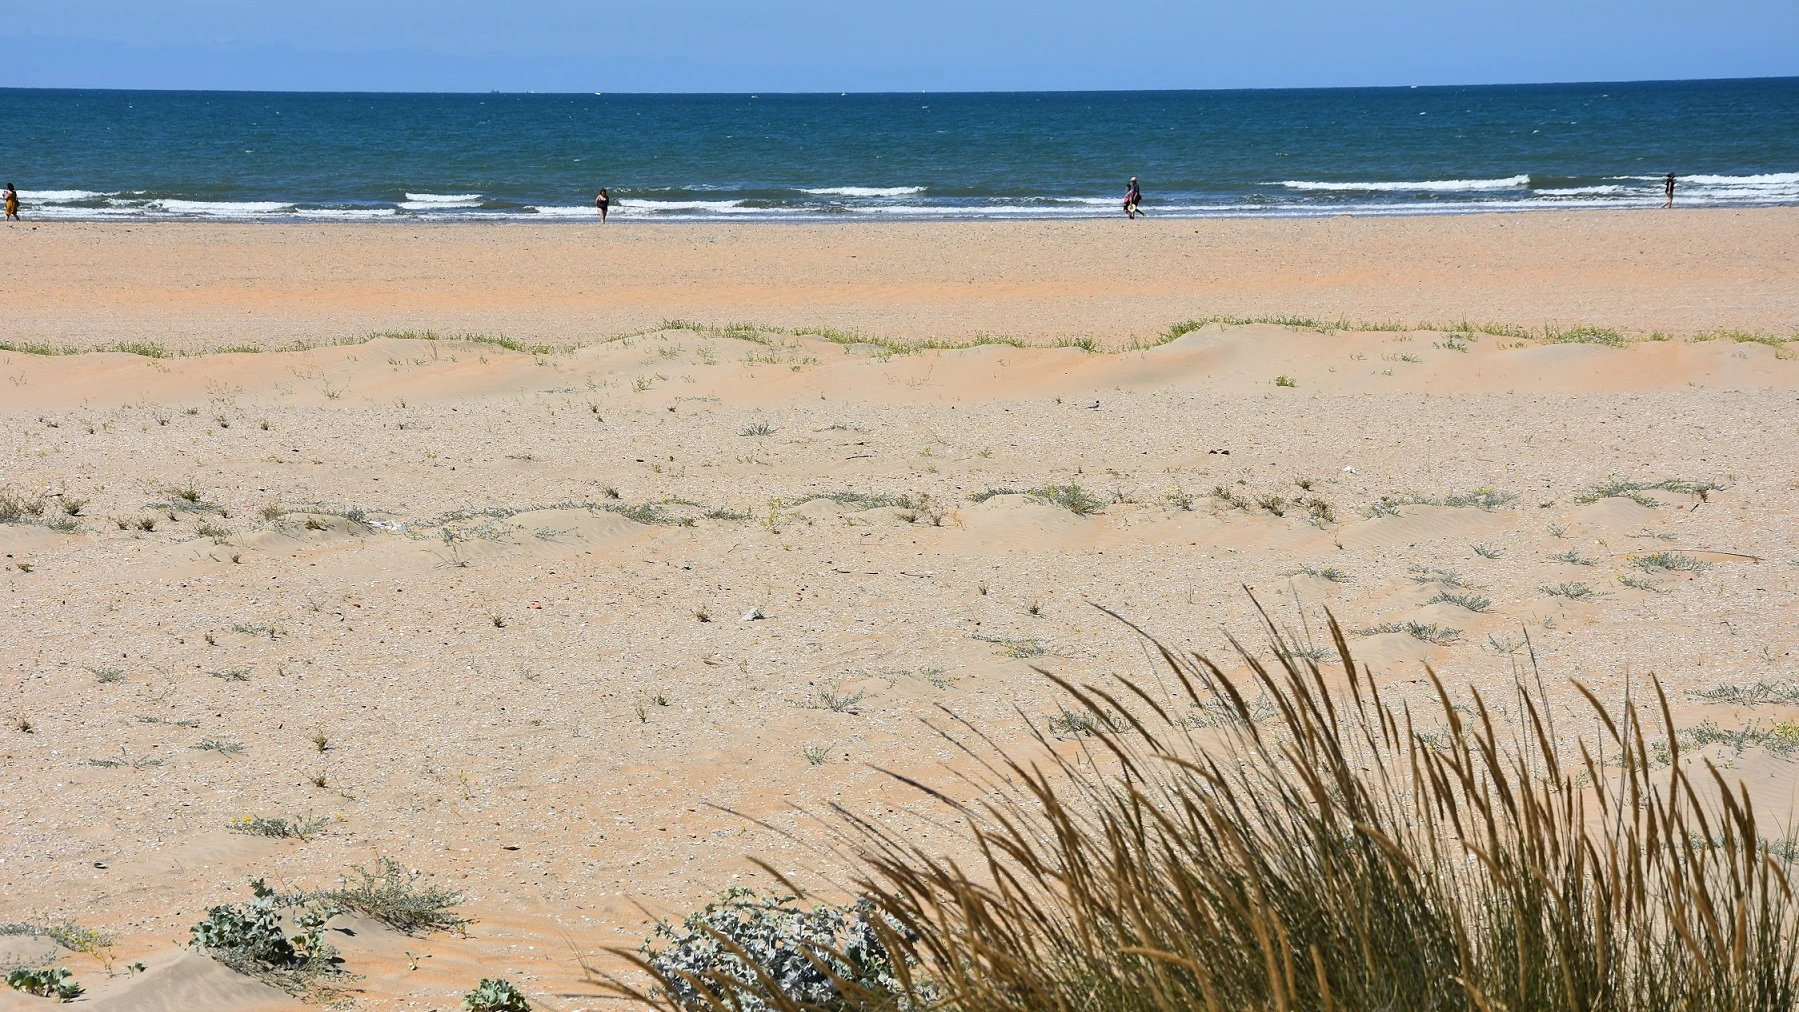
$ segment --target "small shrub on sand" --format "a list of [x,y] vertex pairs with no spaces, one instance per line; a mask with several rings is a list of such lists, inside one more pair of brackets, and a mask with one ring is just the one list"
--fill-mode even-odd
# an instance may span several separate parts
[[38,997],[55,999],[65,1002],[73,1001],[84,993],[84,988],[73,980],[72,972],[65,968],[48,968],[44,969],[18,969],[7,975],[6,982],[13,990]]
[[483,978],[477,987],[464,995],[461,1005],[465,1012],[530,1012],[531,1006],[522,993],[507,980]]
[[905,993],[922,989],[888,953],[898,931],[867,899],[848,906],[819,903],[806,909],[795,895],[761,895],[748,888],[737,887],[677,924],[662,921],[636,954],[627,954],[656,979],[656,986],[643,998],[660,1007],[683,1012],[796,1010],[901,1009],[920,1007],[899,1000]]
[[430,884],[422,871],[407,869],[390,858],[380,857],[375,869],[359,866],[353,869],[355,878],[345,877],[341,888],[318,894],[318,898],[341,908],[360,912],[407,934],[445,930],[459,930],[469,922],[450,909],[463,900],[461,893]]
[[337,952],[323,939],[323,924],[338,911],[300,893],[281,894],[257,879],[250,882],[254,897],[246,903],[209,907],[206,918],[190,928],[191,944],[235,971],[262,980],[292,995],[307,995],[319,989],[322,977],[337,972],[333,960]]

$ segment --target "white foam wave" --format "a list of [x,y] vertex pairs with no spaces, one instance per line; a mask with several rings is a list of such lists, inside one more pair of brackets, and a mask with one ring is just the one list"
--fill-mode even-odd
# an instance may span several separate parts
[[860,197],[895,197],[919,194],[925,192],[925,187],[919,186],[884,187],[835,187],[802,189],[800,192],[814,195],[827,196]]
[[1529,186],[1529,177],[1526,173],[1500,179],[1408,181],[1334,182],[1308,181],[1282,181],[1270,184],[1302,191],[1390,192],[1403,191],[1442,191],[1446,192],[1496,190]]
[[637,214],[646,213],[659,214],[700,211],[718,213],[761,213],[762,209],[744,207],[744,200],[706,201],[654,201],[633,199],[616,201],[613,213]]
[[[1788,173],[1771,173],[1742,176],[1730,176],[1701,174],[1686,176],[1677,176],[1677,181],[1694,184],[1734,187],[1799,186],[1799,171]],[[1662,177],[1646,177],[1658,180]]]
[[1538,195],[1555,197],[1589,195],[1616,194],[1628,192],[1629,188],[1621,185],[1598,185],[1594,186],[1561,188],[1541,188],[1534,191]]
[[422,193],[408,193],[404,194],[407,203],[428,205],[467,204],[477,203],[483,199],[483,195],[478,193],[471,194],[449,195]]
[[95,199],[108,196],[110,194],[81,190],[45,190],[41,191],[17,191],[22,202],[63,202]]
[[260,202],[231,202],[197,201],[173,199],[160,199],[149,202],[146,208],[172,214],[243,217],[268,215],[285,211],[290,212],[295,209],[292,203],[266,201]]
[[144,210],[139,207],[75,207],[57,204],[48,204],[43,206],[28,207],[27,211],[33,218],[47,218],[85,220],[101,218],[134,217],[144,217]]
[[397,215],[398,211],[393,208],[314,208],[310,209],[299,209],[294,212],[298,217],[326,220],[350,220],[388,218]]
[[529,207],[528,210],[538,215],[553,217],[591,217],[598,218],[597,209],[591,206],[550,206],[538,205]]

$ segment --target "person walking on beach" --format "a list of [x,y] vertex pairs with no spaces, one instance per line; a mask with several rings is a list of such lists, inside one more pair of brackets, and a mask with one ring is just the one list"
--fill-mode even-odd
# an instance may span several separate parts
[[1140,208],[1141,194],[1137,177],[1131,177],[1124,201],[1124,209],[1128,218],[1135,220],[1139,214],[1143,213]]
[[1665,201],[1664,205],[1664,209],[1671,208],[1673,204],[1676,185],[1676,175],[1671,172],[1666,175],[1664,182]]
[[602,224],[606,224],[610,203],[610,198],[607,188],[601,188],[596,196],[595,205],[602,220]]
[[19,214],[19,202],[17,192],[12,182],[7,182],[3,193],[5,220],[10,221],[21,220]]

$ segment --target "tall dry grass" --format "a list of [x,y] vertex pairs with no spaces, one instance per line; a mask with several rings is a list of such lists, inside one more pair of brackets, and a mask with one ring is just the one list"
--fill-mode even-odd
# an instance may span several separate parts
[[1547,1012],[1551,1010],[1786,1010],[1796,1007],[1794,906],[1785,865],[1771,854],[1746,791],[1709,764],[1683,758],[1659,684],[1647,720],[1637,699],[1611,711],[1582,687],[1597,732],[1584,741],[1557,732],[1546,688],[1520,681],[1503,701],[1453,694],[1432,676],[1434,699],[1413,704],[1383,696],[1333,620],[1330,630],[1343,665],[1320,665],[1274,631],[1270,657],[1237,648],[1246,671],[1234,678],[1210,660],[1158,648],[1171,676],[1113,691],[1058,681],[1077,706],[1095,715],[1077,746],[1044,738],[1024,751],[996,745],[969,723],[950,730],[980,772],[932,794],[966,827],[960,859],[844,809],[836,815],[862,871],[857,886],[898,924],[883,940],[916,961],[909,999],[844,981],[840,1002],[800,1006],[756,981],[706,980],[719,1008],[856,1009],[923,1007],[989,1012],[1142,1012],[1272,1010]]

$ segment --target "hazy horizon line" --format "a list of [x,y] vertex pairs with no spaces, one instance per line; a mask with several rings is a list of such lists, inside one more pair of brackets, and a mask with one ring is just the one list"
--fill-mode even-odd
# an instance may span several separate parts
[[614,95],[641,97],[844,97],[989,95],[1168,94],[1270,92],[1442,90],[1480,88],[1606,86],[1799,81],[1799,75],[1752,75],[1737,77],[1653,78],[1622,80],[1507,81],[1436,84],[1275,86],[1223,88],[1138,88],[922,90],[816,91],[751,90],[713,91],[638,91],[627,89],[591,91],[476,89],[463,90],[261,89],[37,86],[0,84],[0,92],[56,92],[285,95],[452,96],[500,95],[504,96],[599,97]]

